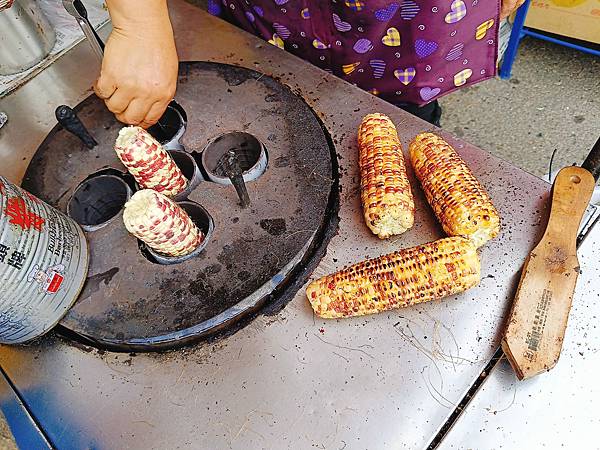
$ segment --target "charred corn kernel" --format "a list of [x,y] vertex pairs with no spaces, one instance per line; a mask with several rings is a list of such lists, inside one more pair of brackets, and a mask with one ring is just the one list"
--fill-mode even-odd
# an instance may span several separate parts
[[317,315],[324,318],[341,318],[376,313],[387,310],[405,307],[462,292],[478,284],[480,279],[480,264],[475,245],[471,240],[461,237],[450,237],[362,262],[315,281],[308,286],[306,293],[312,307]]
[[500,230],[500,218],[488,194],[462,159],[450,145],[438,136],[431,133],[423,133],[416,136],[409,146],[410,158],[416,175],[422,186],[428,201],[446,233],[450,236],[464,236],[470,238],[478,248],[489,240],[497,236]]
[[152,189],[167,196],[172,197],[181,192],[186,188],[188,182],[172,158],[164,149],[161,144],[157,141],[145,130],[140,127],[126,127],[121,129],[115,144],[115,151],[120,159],[143,189]]
[[165,196],[152,190],[147,189],[136,192],[125,205],[123,220],[128,231],[141,240],[157,252],[167,256],[183,256],[192,252],[204,240],[204,235],[196,226],[188,215],[181,207]]
[[363,120],[358,132],[359,159],[361,178],[361,196],[364,215],[367,226],[382,239],[405,232],[413,226],[414,220],[414,202],[406,171],[401,145],[394,124],[386,115],[376,113],[367,115]]

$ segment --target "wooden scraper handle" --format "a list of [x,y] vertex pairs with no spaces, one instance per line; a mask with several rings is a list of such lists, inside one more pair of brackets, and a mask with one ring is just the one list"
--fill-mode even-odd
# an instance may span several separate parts
[[553,185],[550,218],[544,234],[537,246],[533,249],[524,265],[521,277],[502,343],[502,348],[519,379],[526,379],[551,369],[557,363],[561,350],[579,270],[579,264],[576,252],[576,242],[579,226],[594,189],[595,179],[588,170],[578,167],[566,167],[559,172]]
[[540,244],[550,239],[552,243],[561,245],[575,255],[576,247],[576,242],[579,226],[594,191],[595,181],[591,173],[587,170],[576,166],[562,168],[557,175],[553,184],[551,210],[550,216],[546,230]]

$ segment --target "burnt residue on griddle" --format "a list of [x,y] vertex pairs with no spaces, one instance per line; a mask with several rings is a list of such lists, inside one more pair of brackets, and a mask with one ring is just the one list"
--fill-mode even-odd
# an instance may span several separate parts
[[[205,252],[192,260],[176,266],[151,265],[141,254],[135,239],[128,235],[119,221],[112,222],[105,228],[89,235],[92,250],[91,273],[103,273],[115,266],[121,268],[107,286],[102,280],[84,302],[78,301],[61,323],[86,342],[94,340],[94,345],[117,351],[165,350],[196,342],[201,338],[227,336],[248,324],[257,313],[273,314],[285,306],[303,284],[324,253],[328,242],[337,230],[339,199],[338,167],[333,145],[322,124],[302,99],[269,77],[239,68],[209,63],[183,63],[186,81],[179,89],[178,96],[184,100],[191,124],[187,131],[190,142],[200,143],[249,123],[248,132],[269,143],[269,165],[265,174],[248,186],[255,194],[252,210],[242,211],[237,207],[235,191],[229,186],[206,183],[190,195],[211,212],[217,223],[214,235]],[[105,148],[92,163],[77,152],[73,152],[71,164],[79,163],[82,172],[92,166],[111,167],[116,155]],[[101,145],[112,147],[119,126],[106,131],[103,120],[96,120],[98,128],[90,127]],[[69,182],[61,178],[53,182],[46,176],[44,190],[62,192]],[[70,151],[63,146],[64,140],[60,138],[47,144],[64,160]],[[247,115],[241,101],[247,96],[256,100],[252,113]],[[97,106],[103,103],[95,97],[92,112],[105,115]],[[297,267],[291,273],[286,267],[292,260]],[[272,102],[266,102],[265,96],[276,92]],[[224,322],[214,321],[215,316],[228,317]],[[216,109],[208,110],[206,104],[214,104]],[[215,88],[206,93],[207,83]],[[244,80],[257,80],[243,85]]]
[[276,102],[281,100],[280,95],[276,93],[271,93],[273,94],[267,94],[269,95],[265,96],[265,101],[270,103],[271,102]]
[[185,64],[180,64],[178,70],[178,84],[180,85],[185,84],[188,82],[188,78],[190,70],[190,69],[189,65]]
[[[294,297],[298,291],[306,282],[327,252],[327,245],[337,233],[339,228],[340,190],[340,170],[332,138],[321,119],[313,112],[314,117],[319,124],[327,141],[330,152],[331,164],[331,188],[327,195],[327,205],[324,219],[316,233],[310,249],[306,253],[303,259],[293,270],[289,276],[287,283],[282,283],[273,294],[272,301],[264,306],[260,313],[267,315],[274,315],[280,312]],[[249,316],[244,320],[249,322],[252,318]],[[303,211],[297,208],[296,215]]]
[[281,218],[277,218],[273,219],[262,219],[260,222],[260,226],[265,230],[271,235],[275,236],[279,236],[286,232],[287,228],[286,227],[286,223],[285,219]]
[[90,276],[88,276],[86,280],[81,294],[78,301],[81,302],[88,298],[93,294],[99,291],[102,283],[106,286],[108,286],[113,278],[119,271],[119,267],[113,267],[107,271]]
[[274,166],[278,168],[283,168],[289,166],[290,162],[290,158],[286,156],[282,156],[277,158],[273,161]]
[[215,70],[227,83],[230,86],[238,86],[247,81],[251,79],[258,79],[264,75],[260,73],[249,69],[248,69],[225,65],[219,65],[222,67],[216,67]]
[[241,280],[241,281],[245,281],[249,279],[251,277],[251,273],[249,271],[243,270],[237,274],[237,278]]

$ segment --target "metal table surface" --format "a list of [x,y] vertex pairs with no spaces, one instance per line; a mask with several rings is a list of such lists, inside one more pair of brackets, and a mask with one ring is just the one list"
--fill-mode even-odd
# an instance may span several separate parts
[[[425,448],[485,367],[496,348],[524,258],[540,236],[546,213],[549,184],[441,131],[457,149],[489,191],[503,218],[503,234],[481,250],[482,278],[480,286],[453,298],[369,317],[327,322],[314,317],[302,289],[282,311],[273,316],[261,315],[243,329],[226,338],[167,353],[133,355],[102,352],[51,334],[25,347],[0,347],[0,366],[50,442],[59,448]],[[417,207],[415,228],[394,240],[380,241],[362,223],[358,185],[356,130],[363,115],[376,110],[392,116],[405,149],[416,134],[434,127],[318,69],[179,0],[170,1],[180,60],[206,60],[239,65],[261,71],[288,85],[318,113],[337,148],[341,170],[341,203],[339,231],[313,276],[320,276],[356,261],[438,238],[443,235],[410,172]],[[85,41],[14,93],[0,100],[0,108],[10,119],[0,132],[0,173],[18,182],[32,155],[54,123],[53,110],[60,103],[74,105],[87,96],[99,67]]]
[[600,247],[600,227],[594,227],[579,252],[582,272],[578,280],[562,352],[557,366],[550,372],[519,383],[505,357],[495,366],[477,394],[438,448],[445,450],[465,448],[465,442],[471,448],[482,450],[502,448],[512,449],[523,448],[557,448],[600,449],[597,432],[600,427],[600,415],[597,410],[600,397],[600,386],[597,381],[597,375],[600,370],[600,336],[598,320],[600,316],[600,267],[596,250]]

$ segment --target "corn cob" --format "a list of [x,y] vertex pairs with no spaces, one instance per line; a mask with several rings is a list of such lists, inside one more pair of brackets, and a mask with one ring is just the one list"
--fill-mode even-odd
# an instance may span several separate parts
[[500,219],[497,211],[493,205],[489,196],[463,160],[448,143],[441,138],[431,133],[423,133],[416,136],[409,146],[410,157],[417,177],[420,181],[428,201],[446,233],[450,236],[464,236],[472,239],[477,247],[498,235],[500,228]]
[[11,8],[11,7],[14,2],[14,0],[0,0],[0,12],[7,9]]
[[461,237],[451,237],[407,249],[359,263],[338,272],[315,281],[308,286],[306,293],[312,307],[317,315],[324,318],[341,318],[376,313],[387,310],[405,307],[462,292],[480,282],[480,264],[475,245],[468,239]]
[[157,141],[145,130],[139,127],[126,127],[121,129],[115,144],[115,151],[120,159],[143,189],[152,189],[165,195],[172,197],[181,192],[186,188],[188,182],[169,154],[163,148],[161,144]]
[[127,230],[158,253],[168,256],[183,256],[188,254],[198,247],[204,238],[203,234],[196,226],[188,215],[181,207],[165,196],[152,190],[147,189],[136,192],[125,205],[123,216],[124,223]]
[[383,239],[393,235],[400,234],[411,228],[414,222],[414,202],[406,171],[401,145],[394,124],[386,115],[376,113],[367,115],[363,120],[358,130],[359,161],[361,177],[361,195],[364,217],[367,225],[374,233]]

